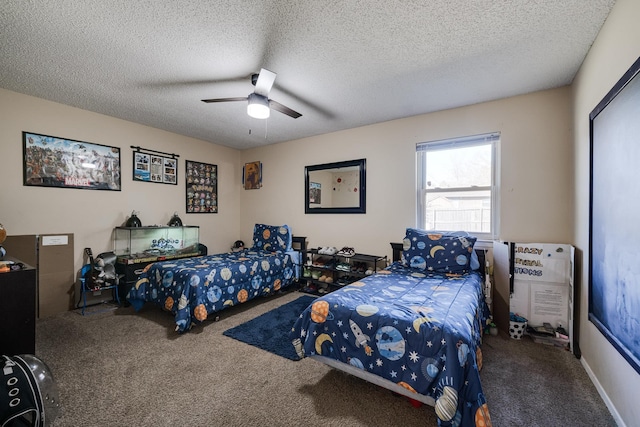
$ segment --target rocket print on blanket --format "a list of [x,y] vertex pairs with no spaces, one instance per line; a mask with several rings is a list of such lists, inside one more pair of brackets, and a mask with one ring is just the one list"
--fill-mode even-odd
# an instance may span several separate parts
[[437,273],[409,268],[395,262],[386,269],[318,298],[299,316],[290,333],[290,339],[299,356],[322,356],[364,371],[369,375],[389,381],[414,393],[433,398],[439,427],[489,427],[491,423],[479,375],[479,344],[486,314],[480,275],[476,273],[453,275],[447,272]]
[[350,328],[353,333],[355,337],[355,343],[356,347],[363,347],[363,348],[368,356],[372,356],[372,350],[368,343],[371,340],[370,337],[364,334],[361,329],[353,320],[349,319]]

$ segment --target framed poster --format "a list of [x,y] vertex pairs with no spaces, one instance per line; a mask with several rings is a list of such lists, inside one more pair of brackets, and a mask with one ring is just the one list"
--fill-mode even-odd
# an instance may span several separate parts
[[177,159],[178,155],[159,152],[131,146],[135,149],[133,153],[134,157],[133,162],[133,181],[139,181],[177,185]]
[[23,186],[36,186],[121,191],[120,148],[57,137],[27,132],[22,132],[23,138]]
[[186,213],[218,213],[217,187],[217,165],[186,160]]
[[640,374],[640,264],[637,259],[638,213],[640,206],[640,187],[634,184],[640,149],[640,57],[635,62],[590,114],[590,207],[589,252],[589,319],[632,366]]
[[254,162],[246,163],[243,169],[243,182],[245,190],[252,189],[260,189],[262,185],[262,166],[261,162],[258,161]]
[[309,196],[309,203],[312,204],[321,204],[321,183],[311,182],[310,181]]

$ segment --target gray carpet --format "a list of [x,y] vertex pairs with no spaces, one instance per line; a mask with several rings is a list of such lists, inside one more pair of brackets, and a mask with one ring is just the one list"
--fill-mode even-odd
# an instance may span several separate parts
[[[183,335],[173,332],[173,316],[150,304],[137,314],[131,307],[85,316],[70,312],[39,320],[37,324],[37,353],[54,372],[62,408],[53,426],[265,426],[437,426],[432,406],[414,408],[407,399],[311,360],[292,361],[248,345],[223,335],[224,331],[301,296],[296,291],[254,301],[223,311],[219,322],[208,322]],[[519,341],[488,336],[485,342],[482,378],[494,426],[615,426],[614,422],[578,360],[566,351],[525,340]]]

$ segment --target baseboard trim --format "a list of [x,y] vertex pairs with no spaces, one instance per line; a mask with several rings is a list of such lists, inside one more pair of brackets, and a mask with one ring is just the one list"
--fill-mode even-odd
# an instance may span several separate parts
[[618,427],[626,427],[626,425],[612,402],[594,374],[584,356],[579,359],[582,365],[590,379],[596,388],[599,394],[608,408]]

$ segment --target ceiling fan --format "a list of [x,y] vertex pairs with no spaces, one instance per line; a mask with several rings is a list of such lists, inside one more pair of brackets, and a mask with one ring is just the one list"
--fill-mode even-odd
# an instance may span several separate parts
[[273,100],[268,98],[269,93],[275,80],[276,74],[266,69],[262,68],[259,74],[252,74],[251,81],[255,88],[254,92],[245,97],[219,98],[201,100],[206,103],[243,101],[248,101],[247,112],[249,116],[259,119],[267,119],[270,115],[270,109],[278,111],[295,119],[303,115]]

